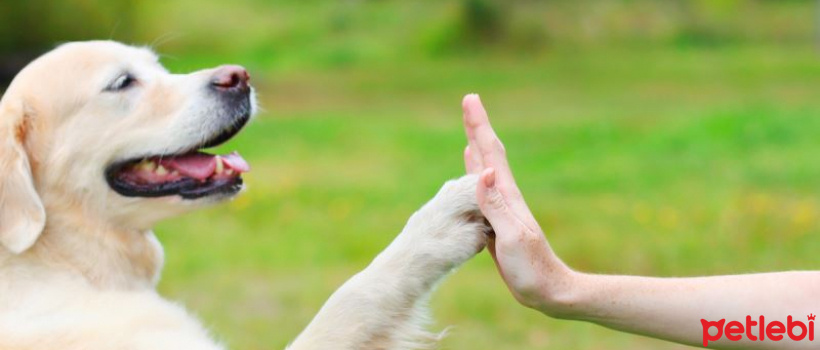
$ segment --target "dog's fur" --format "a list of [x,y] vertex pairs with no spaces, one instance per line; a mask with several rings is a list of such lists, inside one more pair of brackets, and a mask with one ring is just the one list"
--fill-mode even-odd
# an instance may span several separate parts
[[[0,350],[47,349],[222,349],[198,322],[183,309],[154,292],[163,262],[163,250],[150,228],[159,220],[226,199],[222,195],[187,201],[178,196],[151,198],[123,197],[112,190],[102,176],[106,166],[119,159],[177,152],[212,135],[221,102],[202,92],[215,70],[205,70],[185,75],[168,74],[151,51],[111,42],[68,43],[34,61],[17,76],[0,102]],[[487,228],[476,206],[474,176],[446,183],[440,193],[412,216],[398,238],[369,265],[337,290],[289,349],[409,349],[430,347],[438,336],[424,331],[424,300],[439,279],[484,248]],[[139,87],[115,95],[103,89],[125,69],[139,75]]]

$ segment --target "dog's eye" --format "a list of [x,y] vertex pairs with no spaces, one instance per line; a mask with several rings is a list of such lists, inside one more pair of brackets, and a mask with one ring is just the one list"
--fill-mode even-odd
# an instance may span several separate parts
[[113,92],[125,90],[133,85],[137,82],[136,78],[132,75],[127,73],[118,77],[106,90],[107,91]]

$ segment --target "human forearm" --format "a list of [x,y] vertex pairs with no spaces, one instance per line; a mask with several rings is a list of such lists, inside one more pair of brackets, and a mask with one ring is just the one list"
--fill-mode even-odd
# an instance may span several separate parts
[[[726,320],[725,325],[732,321],[739,321],[744,328],[739,341],[730,341],[725,334],[717,341],[708,341],[710,348],[800,349],[815,346],[807,337],[801,341],[793,341],[785,331],[782,341],[774,342],[768,337],[763,342],[759,339],[759,317],[763,316],[767,325],[777,321],[786,325],[788,316],[811,327],[806,315],[820,311],[820,303],[815,295],[820,289],[820,272],[785,272],[761,274],[686,278],[657,278],[630,276],[614,276],[573,273],[570,277],[573,283],[571,288],[559,291],[551,290],[543,293],[543,303],[532,306],[548,314],[562,318],[590,321],[610,328],[701,347],[704,342],[704,326],[700,320],[713,321]],[[758,323],[749,330],[746,320],[747,315],[751,317],[750,321]],[[799,327],[793,330],[798,337],[802,333]],[[717,327],[710,326],[711,334],[715,335]]]

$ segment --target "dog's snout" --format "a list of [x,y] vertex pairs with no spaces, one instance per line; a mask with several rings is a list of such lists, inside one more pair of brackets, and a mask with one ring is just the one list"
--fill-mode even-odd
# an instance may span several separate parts
[[222,90],[231,91],[236,90],[245,91],[249,89],[250,76],[244,67],[233,65],[227,65],[217,68],[215,73],[211,81],[211,85],[218,90]]

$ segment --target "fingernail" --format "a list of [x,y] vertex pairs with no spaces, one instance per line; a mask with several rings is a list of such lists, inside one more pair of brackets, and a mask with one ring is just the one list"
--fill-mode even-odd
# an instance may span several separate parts
[[468,107],[468,102],[471,96],[475,95],[476,94],[470,93],[464,96],[462,100],[462,107],[464,111],[467,111]]

